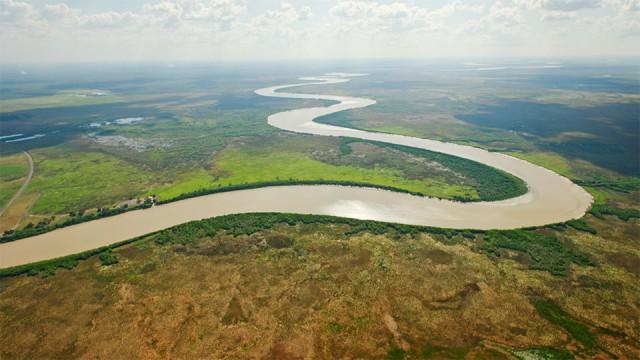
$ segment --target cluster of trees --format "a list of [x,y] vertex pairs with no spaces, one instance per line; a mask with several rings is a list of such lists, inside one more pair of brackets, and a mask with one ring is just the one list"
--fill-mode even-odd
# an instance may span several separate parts
[[[508,173],[474,161],[454,156],[426,150],[393,144],[372,142],[379,146],[385,146],[418,156],[424,157],[437,162],[454,171],[469,177],[474,182],[480,201],[496,201],[510,198],[525,194],[528,190],[524,181]],[[462,199],[455,199],[461,201],[466,201]]]
[[567,221],[566,224],[567,225],[577,230],[587,232],[593,234],[597,234],[597,230],[589,225],[587,222],[581,219],[577,219],[579,220],[575,220]]
[[596,266],[594,260],[584,253],[578,251],[571,242],[562,240],[550,233],[527,230],[492,230],[487,232],[482,236],[482,241],[478,246],[479,250],[497,257],[502,257],[504,254],[503,249],[511,250],[521,253],[526,254],[530,261],[529,267],[530,269],[547,271],[556,276],[565,276],[569,274],[571,263],[584,266]]
[[635,209],[629,208],[620,208],[606,205],[602,204],[594,204],[590,210],[590,213],[595,216],[601,218],[605,215],[611,215],[615,216],[624,221],[627,221],[632,218],[640,218],[640,211]]
[[620,192],[627,193],[640,190],[640,178],[636,177],[626,177],[613,180],[604,179],[594,180],[581,180],[579,179],[573,180],[577,185],[583,186],[599,188]]
[[99,254],[99,259],[102,265],[104,266],[108,266],[116,264],[119,262],[118,257],[114,254],[113,254],[111,249],[109,249]]
[[[526,183],[520,179],[508,173],[474,161],[454,156],[417,148],[381,142],[371,141],[349,138],[341,138],[340,147],[341,154],[348,155],[352,151],[349,144],[356,142],[363,142],[372,144],[381,147],[386,147],[401,151],[412,155],[422,157],[439,163],[445,167],[469,177],[473,181],[481,201],[493,201],[502,200],[518,196],[527,192],[527,188]],[[473,201],[464,197],[456,196],[453,200],[463,202]]]
[[156,235],[155,241],[160,244],[194,244],[198,239],[215,236],[220,230],[235,236],[248,235],[273,227],[278,224],[294,225],[299,224],[340,224],[349,225],[349,229],[345,232],[345,236],[363,232],[367,232],[375,234],[382,234],[390,232],[395,232],[401,234],[408,234],[427,233],[453,237],[458,235],[472,238],[484,231],[468,230],[459,230],[398,224],[321,215],[313,215],[278,213],[251,213],[247,214],[228,215],[182,224],[172,228],[163,230]]
[[[542,317],[566,330],[568,334],[584,346],[585,349],[589,351],[593,349],[597,346],[597,342],[596,337],[592,334],[587,326],[582,323],[577,321],[569,314],[553,301],[545,298],[535,298],[532,302],[537,311]],[[572,359],[575,357],[571,356],[569,357]]]

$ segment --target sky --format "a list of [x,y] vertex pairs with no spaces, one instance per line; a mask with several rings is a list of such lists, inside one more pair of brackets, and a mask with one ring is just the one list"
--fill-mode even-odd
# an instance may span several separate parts
[[490,57],[513,56],[557,57],[571,56],[640,56],[640,0],[521,0],[479,1],[441,0],[429,1],[409,0],[162,0],[32,0],[0,0],[0,63],[49,62],[234,60],[424,58],[439,57]]

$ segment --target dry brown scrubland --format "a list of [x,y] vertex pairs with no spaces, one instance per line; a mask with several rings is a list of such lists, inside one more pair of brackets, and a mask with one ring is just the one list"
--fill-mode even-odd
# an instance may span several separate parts
[[[539,349],[567,349],[582,358],[640,358],[640,288],[638,284],[639,257],[637,247],[638,220],[589,219],[602,236],[570,230],[570,238],[599,263],[593,267],[573,266],[567,277],[527,269],[528,258],[514,252],[500,259],[475,251],[473,240],[425,234],[412,235],[359,233],[345,236],[348,225],[281,225],[249,235],[234,236],[222,233],[189,245],[158,245],[150,238],[113,251],[120,262],[106,267],[96,256],[71,270],[59,270],[53,276],[21,276],[0,280],[0,359],[72,358],[133,359],[253,358],[257,359],[348,358],[528,358]],[[555,302],[577,322],[587,327],[598,345],[590,351],[561,327],[542,317],[533,304],[536,298]]]

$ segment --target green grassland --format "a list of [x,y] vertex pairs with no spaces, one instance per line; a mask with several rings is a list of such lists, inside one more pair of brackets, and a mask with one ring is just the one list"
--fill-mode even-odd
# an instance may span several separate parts
[[143,193],[153,180],[150,174],[112,156],[97,152],[85,152],[75,151],[66,147],[41,149],[33,151],[32,155],[35,163],[35,170],[33,179],[27,189],[27,193],[39,193],[40,197],[33,207],[33,212],[41,214],[63,214],[69,212],[107,205],[130,198]]
[[443,178],[424,176],[417,179],[408,179],[402,170],[387,163],[367,167],[354,165],[338,164],[320,161],[310,153],[335,153],[337,146],[329,140],[308,137],[303,140],[296,137],[275,144],[267,144],[267,146],[234,146],[218,154],[212,162],[214,169],[209,173],[200,170],[186,176],[184,181],[168,187],[152,190],[161,199],[169,199],[184,193],[202,189],[280,180],[300,181],[325,180],[368,183],[374,185],[392,187],[426,195],[447,198],[459,197],[478,198],[475,190],[469,185],[449,183]]
[[1,209],[4,205],[15,193],[19,189],[28,173],[28,165],[27,160],[24,155],[19,154],[12,156],[0,157],[0,207]]

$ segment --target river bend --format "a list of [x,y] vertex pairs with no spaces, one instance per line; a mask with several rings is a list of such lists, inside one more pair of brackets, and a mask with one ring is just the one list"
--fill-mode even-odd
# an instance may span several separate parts
[[336,84],[348,81],[357,74],[336,74],[318,77],[300,78],[305,82],[264,88],[255,91],[257,95],[284,98],[328,100],[337,102],[327,107],[302,108],[273,114],[267,120],[269,124],[280,129],[298,133],[326,136],[343,136],[402,145],[444,153],[476,161],[515,175],[527,183],[528,192],[521,196],[501,201],[465,203],[423,197],[371,188],[323,185],[278,186],[213,194],[174,202],[142,210],[138,210],[63,228],[43,234],[0,245],[0,269],[73,254],[115,243],[190,221],[231,214],[255,212],[280,212],[327,215],[419,225],[466,229],[509,229],[561,222],[582,217],[589,207],[593,199],[586,191],[563,176],[541,167],[510,156],[473,147],[405,136],[364,131],[317,123],[313,119],[341,111],[357,109],[376,104],[375,100],[357,97],[293,93],[281,90],[308,85]]

